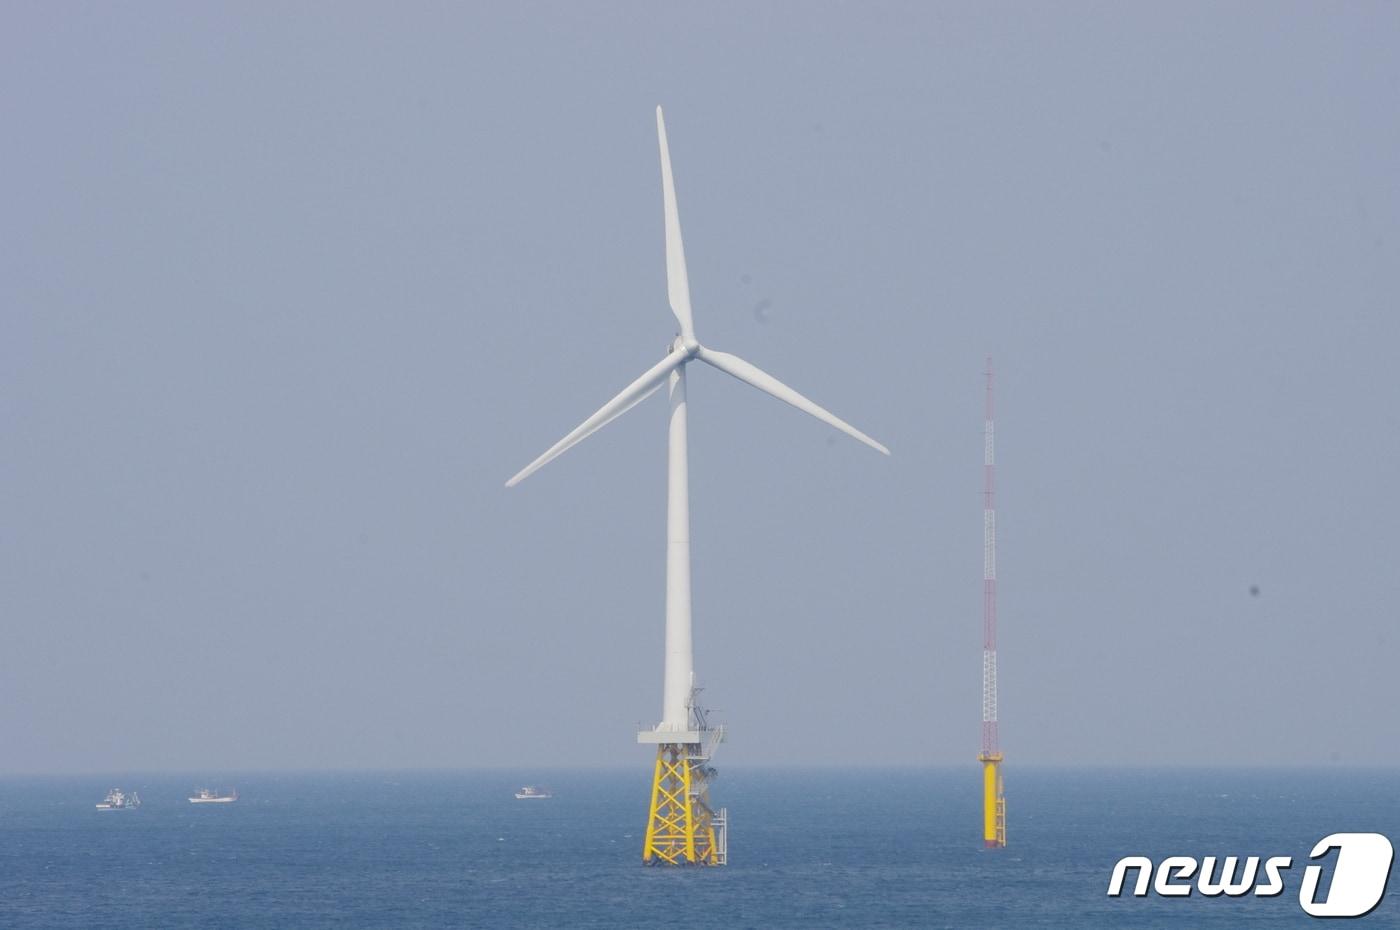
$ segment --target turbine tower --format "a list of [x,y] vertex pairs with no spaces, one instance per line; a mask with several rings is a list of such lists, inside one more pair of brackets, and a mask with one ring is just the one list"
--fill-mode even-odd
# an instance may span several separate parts
[[978,758],[983,764],[983,836],[985,848],[1002,848],[1006,846],[1004,789],[1000,768],[1003,757],[999,747],[997,695],[996,572],[994,481],[993,376],[992,359],[987,357],[984,439],[984,492],[983,673],[982,730],[981,751]]
[[665,356],[566,436],[505,483],[512,487],[667,384],[669,393],[667,543],[663,698],[661,719],[653,729],[640,731],[637,742],[657,746],[651,801],[643,855],[644,863],[721,865],[726,861],[726,811],[713,811],[709,805],[708,784],[715,772],[708,762],[724,734],[723,727],[711,727],[695,697],[692,645],[686,366],[696,359],[807,413],[888,456],[887,448],[743,359],[702,346],[696,339],[670,157],[662,109],[656,111],[662,175],[668,299],[679,330]]

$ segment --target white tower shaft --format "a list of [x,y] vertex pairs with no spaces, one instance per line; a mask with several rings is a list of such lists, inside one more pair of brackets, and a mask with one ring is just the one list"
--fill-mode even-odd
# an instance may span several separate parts
[[[995,592],[996,572],[995,513],[988,489],[984,510],[984,638],[983,661],[983,697],[982,718],[984,725],[997,723],[997,661],[995,635]],[[985,448],[984,465],[989,475],[994,466],[993,439],[993,424],[990,419],[985,422]],[[988,748],[994,751],[996,747],[994,743]]]
[[988,357],[986,375],[986,405],[984,427],[984,633],[983,656],[982,747],[983,754],[999,753],[998,722],[996,617],[996,531],[993,379],[992,360]]
[[658,730],[681,731],[689,729],[689,706],[693,680],[693,662],[688,481],[687,410],[685,368],[683,364],[671,372],[669,380],[670,410],[668,460],[668,480],[665,647],[662,718]]

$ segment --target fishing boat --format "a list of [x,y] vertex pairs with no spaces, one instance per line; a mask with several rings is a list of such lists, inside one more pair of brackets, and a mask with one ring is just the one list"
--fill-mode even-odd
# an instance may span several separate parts
[[95,805],[97,810],[130,810],[140,807],[141,801],[138,794],[134,791],[129,794],[125,793],[118,788],[114,788],[108,794],[104,800]]
[[238,796],[236,790],[227,795],[220,794],[212,789],[206,788],[199,788],[195,795],[188,798],[189,802],[198,804],[203,803],[231,803],[237,800]]
[[552,798],[552,794],[548,789],[535,786],[524,786],[515,793],[515,799],[547,799]]

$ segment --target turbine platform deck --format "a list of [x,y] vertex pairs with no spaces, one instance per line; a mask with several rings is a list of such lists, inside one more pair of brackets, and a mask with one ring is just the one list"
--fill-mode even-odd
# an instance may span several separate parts
[[638,731],[637,742],[641,744],[694,744],[701,743],[703,738],[702,732],[698,730],[664,730],[655,729]]

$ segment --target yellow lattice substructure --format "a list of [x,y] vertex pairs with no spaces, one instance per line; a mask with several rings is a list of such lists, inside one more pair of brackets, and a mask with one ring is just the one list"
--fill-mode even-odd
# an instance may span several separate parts
[[712,772],[698,745],[684,744],[659,744],[658,748],[643,859],[646,864],[692,865],[723,865],[726,859],[723,816],[714,814],[709,805],[708,785]]
[[984,847],[989,848],[1004,848],[1006,844],[1006,832],[1004,787],[1000,770],[1003,754],[997,753],[983,753],[978,757],[984,766]]

